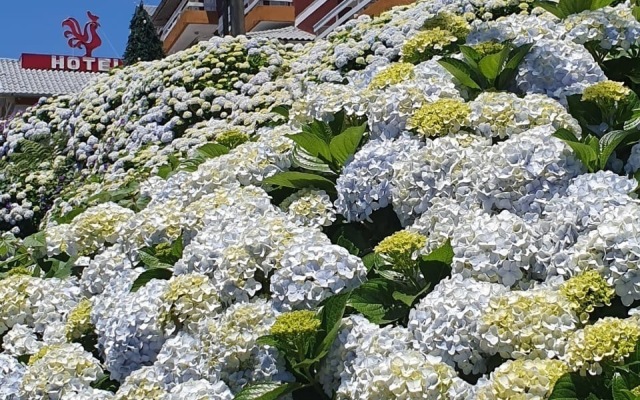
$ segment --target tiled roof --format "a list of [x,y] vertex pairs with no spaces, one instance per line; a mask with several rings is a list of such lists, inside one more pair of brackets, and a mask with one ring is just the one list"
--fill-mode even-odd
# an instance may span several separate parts
[[19,60],[9,59],[0,59],[0,94],[5,94],[33,96],[40,96],[60,94],[68,94],[75,93],[81,90],[90,80],[98,75],[97,73],[66,71],[23,69]]
[[278,39],[288,41],[311,41],[315,40],[315,35],[312,34],[297,28],[293,26],[288,26],[288,27],[269,30],[257,31],[247,33],[247,37],[263,37],[273,39]]

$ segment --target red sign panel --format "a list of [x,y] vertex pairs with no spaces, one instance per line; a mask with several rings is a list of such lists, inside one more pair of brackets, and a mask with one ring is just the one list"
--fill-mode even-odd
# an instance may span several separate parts
[[93,50],[100,46],[102,43],[101,39],[96,30],[101,26],[98,22],[99,17],[87,10],[87,15],[90,21],[85,24],[84,29],[83,29],[75,18],[66,18],[61,25],[67,29],[64,33],[64,37],[68,39],[69,46],[73,48],[85,48],[85,57],[92,57]]
[[123,64],[122,60],[109,58],[87,57],[81,57],[61,55],[22,54],[21,59],[21,65],[23,69],[35,69],[58,70],[84,72],[107,72],[112,68]]

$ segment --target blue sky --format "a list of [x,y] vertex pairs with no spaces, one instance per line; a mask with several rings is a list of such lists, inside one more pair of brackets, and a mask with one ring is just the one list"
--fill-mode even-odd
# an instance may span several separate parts
[[[68,17],[75,17],[83,27],[88,18],[86,14],[87,10],[99,16],[101,26],[98,31],[102,39],[102,46],[94,51],[94,56],[115,58],[121,57],[125,49],[129,31],[129,24],[139,0],[1,0],[0,11],[0,58],[19,58],[21,53],[57,54],[80,55],[84,54],[83,50],[73,49],[67,46],[67,42],[63,35],[62,21]],[[157,5],[161,0],[145,0],[145,4]]]

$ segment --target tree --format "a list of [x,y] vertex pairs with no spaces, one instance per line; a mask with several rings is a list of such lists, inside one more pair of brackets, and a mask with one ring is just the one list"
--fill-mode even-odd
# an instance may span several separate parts
[[163,49],[162,43],[151,20],[151,17],[145,9],[141,1],[136,10],[130,23],[130,32],[127,45],[124,56],[124,65],[130,65],[140,61],[150,61],[160,59],[165,56]]

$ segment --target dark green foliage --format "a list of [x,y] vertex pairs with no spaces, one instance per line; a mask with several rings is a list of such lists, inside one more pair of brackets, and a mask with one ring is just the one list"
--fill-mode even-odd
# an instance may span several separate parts
[[558,379],[549,398],[551,400],[580,400],[584,399],[617,400],[635,400],[640,399],[640,397],[633,394],[631,390],[640,385],[640,341],[636,346],[635,352],[629,355],[623,365],[612,365],[604,364],[602,374],[594,376],[582,376],[576,372],[567,373]]
[[543,8],[557,17],[563,19],[573,14],[577,14],[584,11],[591,10],[595,10],[612,4],[615,0],[560,0],[556,2],[552,1],[539,1],[534,3],[535,6],[538,6]]
[[144,8],[142,1],[138,6],[130,23],[130,33],[126,49],[124,55],[124,61],[125,65],[130,65],[140,61],[151,61],[160,59],[165,56],[162,46],[162,43],[151,20],[151,17]]
[[484,55],[469,46],[458,46],[465,60],[448,57],[444,57],[438,62],[467,88],[473,97],[484,91],[503,91],[508,90],[513,86],[518,66],[534,44],[527,44],[517,47],[510,43],[504,43],[504,47],[500,52]]

